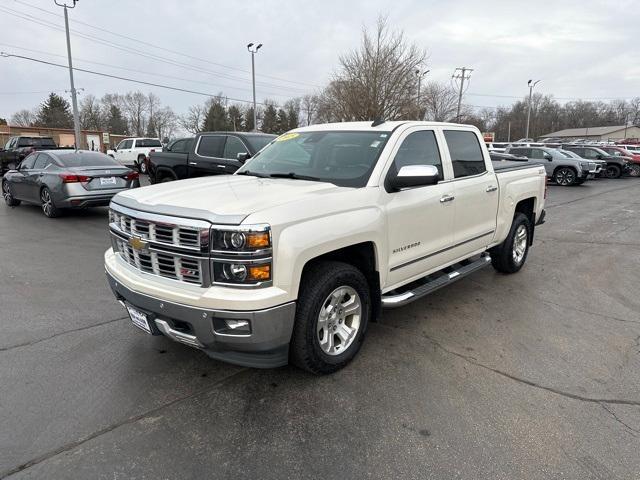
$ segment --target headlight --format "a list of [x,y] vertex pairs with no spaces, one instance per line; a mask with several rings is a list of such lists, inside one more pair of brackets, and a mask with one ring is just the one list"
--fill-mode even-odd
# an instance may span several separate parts
[[213,228],[211,232],[212,270],[212,281],[214,285],[254,287],[264,287],[272,284],[272,252],[271,231],[269,225],[251,225],[234,228],[222,226]]
[[580,162],[581,167],[586,168],[590,167],[589,166],[589,163],[587,162]]

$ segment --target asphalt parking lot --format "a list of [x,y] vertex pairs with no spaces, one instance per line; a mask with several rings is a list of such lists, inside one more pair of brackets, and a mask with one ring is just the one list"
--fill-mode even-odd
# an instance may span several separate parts
[[229,366],[161,337],[149,337],[133,327],[106,285],[101,256],[108,245],[106,208],[80,212],[54,220],[46,219],[37,207],[0,208],[0,478],[93,479],[146,478],[296,478],[535,479],[539,478],[640,479],[640,180],[595,180],[579,187],[550,187],[546,223],[536,231],[536,241],[523,272],[503,277],[488,268],[405,308],[385,312],[383,319],[371,326],[363,350],[349,367],[329,377],[315,377],[291,367],[265,371]]

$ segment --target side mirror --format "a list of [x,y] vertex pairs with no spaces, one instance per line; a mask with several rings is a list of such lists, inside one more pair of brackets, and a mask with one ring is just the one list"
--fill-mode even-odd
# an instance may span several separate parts
[[246,152],[242,152],[237,154],[237,160],[242,163],[246,162],[246,160],[250,158],[250,154]]
[[405,188],[424,186],[436,184],[439,179],[439,171],[434,165],[410,165],[401,167],[397,174],[389,179],[389,186],[395,191]]

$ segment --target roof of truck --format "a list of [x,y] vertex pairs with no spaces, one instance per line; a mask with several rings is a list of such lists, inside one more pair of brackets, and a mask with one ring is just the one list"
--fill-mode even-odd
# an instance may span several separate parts
[[409,124],[413,126],[417,126],[434,127],[439,126],[460,127],[462,126],[472,128],[476,128],[474,126],[452,123],[424,121],[386,121],[374,126],[372,121],[361,121],[359,122],[342,122],[311,125],[294,129],[299,132],[310,131],[335,130],[379,131],[384,132],[393,130],[399,126],[405,124]]

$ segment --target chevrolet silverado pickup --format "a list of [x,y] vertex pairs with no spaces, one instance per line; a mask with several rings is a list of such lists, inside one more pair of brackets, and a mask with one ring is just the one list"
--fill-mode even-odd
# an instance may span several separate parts
[[109,286],[129,314],[133,324],[150,335],[161,335],[201,350],[213,358],[250,367],[276,367],[291,363],[319,375],[342,369],[358,352],[369,324],[386,308],[401,307],[490,264],[505,275],[519,271],[526,261],[536,225],[543,223],[546,188],[545,167],[527,162],[501,162],[495,171],[479,130],[472,126],[445,123],[396,121],[392,122],[356,122],[307,126],[283,134],[243,165],[235,174],[192,179],[166,184],[158,184],[118,194],[111,202],[109,224],[112,247],[103,256]]

